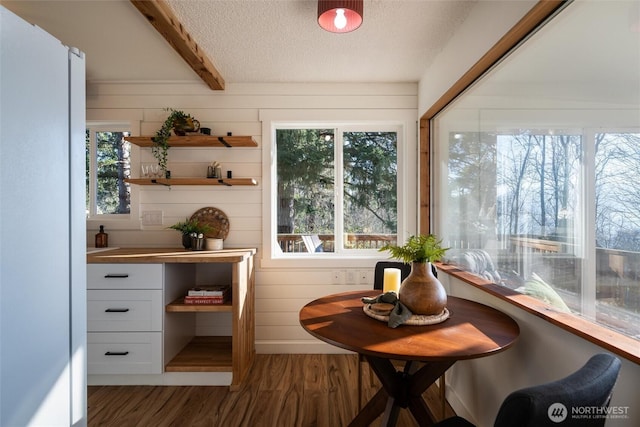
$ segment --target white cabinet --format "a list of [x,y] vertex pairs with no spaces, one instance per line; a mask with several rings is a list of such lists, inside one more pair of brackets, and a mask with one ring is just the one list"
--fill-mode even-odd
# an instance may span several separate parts
[[87,269],[87,312],[88,374],[161,374],[163,370],[162,326],[163,322],[163,264],[88,264]]
[[[186,251],[181,249],[133,248],[121,248],[87,255],[88,346],[89,385],[228,385],[236,391],[247,375],[255,354],[254,257],[256,249],[229,249],[221,251]],[[190,287],[222,283],[231,283],[231,300],[219,305],[193,305],[184,303],[184,297]]]

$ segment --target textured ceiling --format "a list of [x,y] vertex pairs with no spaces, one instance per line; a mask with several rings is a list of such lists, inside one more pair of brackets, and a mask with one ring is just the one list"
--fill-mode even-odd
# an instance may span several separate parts
[[[313,0],[167,0],[176,14],[228,83],[295,82],[417,82],[430,64],[468,14],[476,1],[394,0],[364,0],[364,23],[356,32],[344,34],[331,34],[319,28],[316,19],[317,2]],[[192,81],[200,80],[128,0],[26,1],[0,1],[5,6],[28,21],[41,27],[68,45],[80,48],[87,55],[87,80],[92,81]]]

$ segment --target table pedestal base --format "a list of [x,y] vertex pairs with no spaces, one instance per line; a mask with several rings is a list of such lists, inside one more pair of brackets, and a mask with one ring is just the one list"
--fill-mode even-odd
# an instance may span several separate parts
[[438,379],[447,369],[453,365],[454,361],[429,362],[418,368],[418,362],[412,361],[407,361],[403,371],[397,371],[390,360],[371,356],[364,356],[383,386],[364,407],[349,425],[351,427],[368,426],[383,413],[382,426],[395,426],[401,408],[408,408],[420,426],[433,424],[434,420],[422,396],[426,389]]

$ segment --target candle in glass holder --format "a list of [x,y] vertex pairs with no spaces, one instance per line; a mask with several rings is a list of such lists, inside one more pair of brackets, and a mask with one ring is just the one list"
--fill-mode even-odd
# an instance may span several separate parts
[[397,268],[384,268],[383,285],[383,292],[394,292],[399,295],[399,291],[401,283],[401,270]]

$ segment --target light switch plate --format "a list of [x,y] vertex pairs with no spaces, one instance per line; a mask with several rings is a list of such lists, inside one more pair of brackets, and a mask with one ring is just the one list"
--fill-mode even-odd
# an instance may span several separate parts
[[154,211],[143,211],[142,214],[142,223],[141,221],[142,226],[163,226],[163,211],[159,210]]

